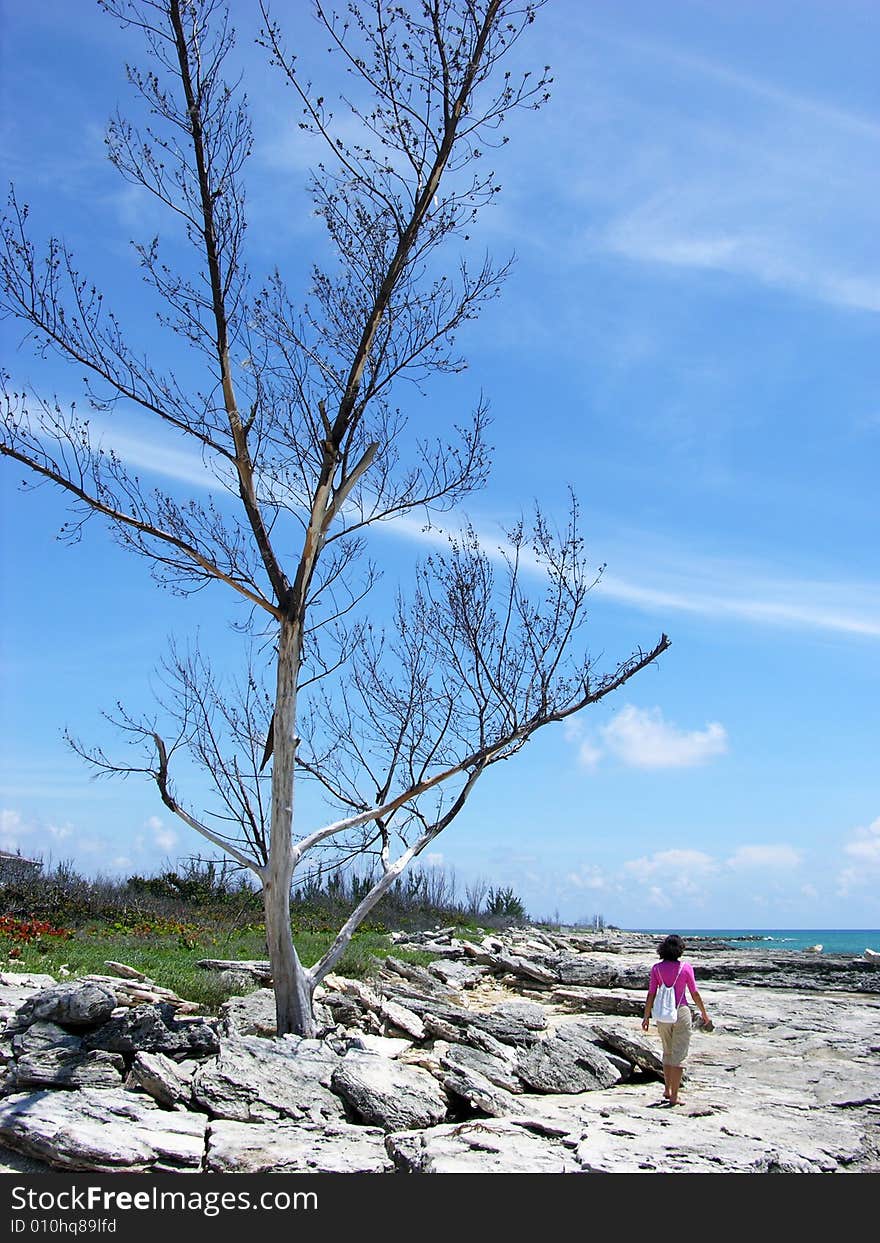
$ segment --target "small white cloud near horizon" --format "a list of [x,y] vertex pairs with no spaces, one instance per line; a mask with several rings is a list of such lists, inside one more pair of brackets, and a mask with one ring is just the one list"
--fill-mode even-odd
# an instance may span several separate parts
[[857,827],[852,837],[844,846],[844,854],[854,860],[853,864],[842,869],[838,876],[838,896],[847,896],[852,890],[869,884],[875,886],[880,875],[880,816],[867,827]]
[[647,899],[648,905],[662,909],[668,909],[672,907],[673,903],[672,896],[660,886],[651,886],[647,892]]
[[674,848],[625,862],[623,866],[624,870],[634,875],[636,879],[644,883],[653,877],[660,875],[672,877],[689,878],[709,875],[718,871],[718,863],[713,857],[705,852],[688,848]]
[[709,722],[703,730],[685,731],[664,720],[660,708],[642,709],[627,704],[600,732],[605,749],[626,766],[648,769],[690,767],[702,764],[726,752],[728,748],[727,731],[719,722]]
[[0,848],[13,852],[21,851],[25,855],[38,856],[44,847],[50,849],[55,844],[66,841],[74,836],[74,828],[68,823],[61,824],[26,821],[17,810],[6,808],[0,810]]
[[13,809],[3,808],[0,812],[0,848],[9,851],[18,851],[21,847],[21,838],[27,836],[33,831],[31,826],[25,824],[19,812]]
[[153,840],[160,849],[170,852],[175,848],[179,840],[179,834],[173,829],[166,827],[161,819],[155,816],[150,816],[145,823],[145,827],[152,833]]
[[735,871],[754,869],[768,870],[797,868],[804,861],[802,852],[791,846],[785,844],[741,845],[726,861],[727,866]]
[[857,828],[853,839],[844,847],[845,853],[864,863],[874,866],[880,866],[880,816],[866,828]]
[[576,871],[568,873],[565,878],[567,884],[578,890],[605,890],[609,888],[609,880],[598,866],[592,865],[584,865]]

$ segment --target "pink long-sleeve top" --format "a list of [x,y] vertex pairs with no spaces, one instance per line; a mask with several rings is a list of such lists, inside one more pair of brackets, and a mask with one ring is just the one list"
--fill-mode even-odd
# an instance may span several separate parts
[[679,1007],[685,1004],[685,993],[687,989],[693,997],[696,991],[696,983],[692,965],[688,962],[682,961],[678,962],[666,960],[661,960],[652,966],[649,983],[649,992],[656,992],[661,982],[668,987],[674,987],[676,1006]]

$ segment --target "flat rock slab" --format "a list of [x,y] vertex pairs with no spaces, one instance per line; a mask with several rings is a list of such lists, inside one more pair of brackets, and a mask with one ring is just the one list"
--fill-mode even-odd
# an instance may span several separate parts
[[53,986],[56,982],[53,977],[40,973],[0,971],[0,1025],[4,1025],[21,1006],[38,991]]
[[359,1033],[348,1039],[346,1051],[352,1049],[379,1055],[390,1058],[397,1058],[413,1047],[413,1042],[407,1039],[382,1036],[365,1033]]
[[102,1088],[117,1088],[122,1086],[125,1065],[122,1057],[116,1054],[61,1045],[49,1048],[37,1049],[17,1057],[8,1067],[3,1091],[21,1091],[41,1087],[65,1088],[70,1089],[87,1087]]
[[261,988],[242,996],[229,998],[221,1007],[219,1029],[222,1035],[233,1037],[250,1035],[268,1037],[276,1035],[276,1005],[273,989]]
[[[536,1017],[530,1013],[531,1007],[523,1014],[507,1005],[497,1011],[488,1012],[442,1003],[411,998],[409,1002],[410,1007],[422,1017],[427,1029],[444,1038],[451,1038],[445,1033],[452,1033],[452,1039],[456,1028],[462,1033],[472,1027],[487,1033],[497,1041],[518,1046],[534,1044],[539,1038],[539,1029],[535,1027]],[[543,1011],[540,1006],[535,1009]]]
[[82,1048],[82,1040],[80,1035],[68,1031],[53,1022],[39,1020],[24,1030],[12,1036],[11,1047],[15,1056],[20,1057],[53,1048],[63,1047],[78,1050]]
[[15,1095],[0,1100],[0,1144],[26,1156],[45,1161],[55,1169],[106,1172],[180,1172],[201,1170],[206,1119],[198,1114],[164,1111],[151,1100],[120,1088],[108,1089],[87,1088],[72,1092],[47,1090]]
[[449,987],[436,972],[389,956],[383,960],[383,975],[396,975],[408,980],[415,985],[426,995],[452,999],[455,995],[455,990]]
[[0,990],[8,988],[15,988],[30,992],[37,991],[52,987],[57,983],[56,978],[48,974],[22,971],[0,971]]
[[461,1100],[473,1112],[499,1118],[516,1115],[522,1112],[522,1106],[513,1094],[493,1084],[487,1077],[472,1069],[453,1065],[446,1068],[443,1073],[442,1082],[448,1094]]
[[192,1088],[191,1077],[181,1073],[177,1064],[164,1055],[138,1051],[124,1085],[131,1090],[140,1090],[146,1093],[161,1105],[168,1107],[189,1106],[192,1098]]
[[522,1084],[515,1071],[514,1062],[467,1044],[457,1043],[450,1043],[441,1056],[441,1064],[447,1068],[472,1071],[484,1077],[491,1083],[509,1093],[517,1093],[522,1091]]
[[214,1173],[385,1173],[393,1172],[393,1164],[385,1149],[385,1132],[379,1128],[353,1125],[343,1122],[329,1123],[320,1128],[298,1126],[291,1123],[243,1123],[223,1120],[210,1122],[207,1135],[207,1171]]
[[[686,1102],[674,1108],[658,1107],[655,1099],[647,1100],[643,1089],[620,1088],[612,1092],[596,1093],[578,1100],[575,1112],[583,1134],[575,1153],[583,1170],[595,1173],[675,1172],[712,1173],[824,1173],[841,1171],[860,1148],[858,1137],[847,1118],[839,1117],[830,1131],[823,1123],[822,1135],[811,1135],[816,1120],[800,1112],[781,1108],[773,1117],[762,1115],[752,1102],[726,1109],[711,1098]],[[659,1085],[653,1092],[659,1100]]]
[[547,1015],[543,1006],[532,1002],[513,1000],[497,1004],[491,1012],[493,1016],[509,1020],[522,1025],[525,1029],[535,1032],[541,1032],[547,1028]]
[[625,1058],[644,1072],[662,1078],[663,1074],[662,1060],[648,1043],[625,1028],[603,1024],[594,1024],[596,1038],[614,1052]]
[[433,1125],[446,1117],[448,1101],[436,1079],[422,1068],[371,1054],[351,1051],[333,1072],[332,1087],[359,1119],[389,1132]]
[[508,1120],[480,1119],[458,1124],[447,1124],[424,1130],[389,1135],[387,1143],[388,1150],[399,1171],[410,1173],[576,1173],[581,1168],[573,1152],[557,1139],[537,1134]]
[[10,1030],[21,1031],[37,1021],[46,1021],[56,1023],[62,1027],[76,1030],[94,1027],[107,1021],[117,1005],[116,993],[109,985],[82,981],[70,981],[42,989],[27,998],[12,1017],[9,1024]]
[[213,1117],[242,1122],[253,1122],[284,1118],[317,1123],[345,1118],[342,1102],[330,1089],[331,1076],[341,1058],[321,1042],[290,1037],[267,1040],[250,1036],[222,1042],[220,1056],[197,1071],[193,1081],[193,1101]]
[[556,1034],[521,1052],[517,1061],[517,1074],[528,1090],[543,1093],[578,1093],[611,1087],[622,1080],[621,1072],[594,1043],[595,1035],[592,1026],[575,1021],[560,1028]]
[[427,969],[430,973],[438,978],[445,984],[456,989],[466,989],[475,987],[488,973],[488,968],[480,965],[472,965],[455,960],[439,960],[431,964]]
[[416,1040],[423,1040],[426,1034],[422,1019],[410,1009],[398,1002],[387,999],[383,999],[380,1006],[380,1016],[388,1024]]
[[209,1023],[203,1020],[179,1021],[175,1019],[173,1009],[165,1004],[146,1004],[131,1008],[123,1014],[104,1023],[86,1035],[83,1041],[84,1047],[131,1055],[140,1052],[161,1053],[175,1060],[209,1056],[219,1051],[219,1038]]
[[549,998],[552,1003],[583,1013],[609,1014],[630,1017],[641,1017],[644,1009],[644,995],[635,995],[618,990],[605,990],[572,987],[555,989]]

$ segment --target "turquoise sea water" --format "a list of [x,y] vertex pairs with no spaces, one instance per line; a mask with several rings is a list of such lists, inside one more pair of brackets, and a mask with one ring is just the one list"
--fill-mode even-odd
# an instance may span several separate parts
[[[802,950],[820,943],[824,953],[833,954],[861,955],[867,947],[880,953],[880,930],[876,929],[770,929],[693,929],[673,929],[686,940],[688,936],[710,937],[731,942],[731,948],[778,951],[783,950]],[[664,928],[656,934],[661,937],[671,930]],[[653,933],[653,929],[640,929],[643,931]]]

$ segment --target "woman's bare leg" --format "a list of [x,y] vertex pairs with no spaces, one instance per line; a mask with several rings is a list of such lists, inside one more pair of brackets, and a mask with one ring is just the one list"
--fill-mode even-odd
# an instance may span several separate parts
[[683,1072],[683,1066],[664,1066],[664,1079],[667,1085],[667,1095],[669,1100],[675,1105],[678,1100],[678,1094]]

